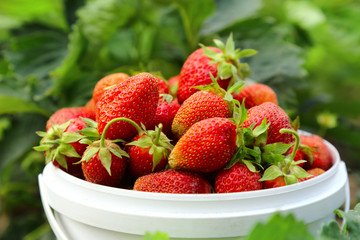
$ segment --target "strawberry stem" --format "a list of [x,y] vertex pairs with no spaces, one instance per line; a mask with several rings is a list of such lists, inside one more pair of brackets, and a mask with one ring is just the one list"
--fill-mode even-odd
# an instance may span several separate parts
[[284,172],[286,173],[289,169],[291,165],[292,161],[293,162],[297,151],[300,143],[300,138],[297,132],[293,130],[289,129],[282,129],[279,131],[281,134],[285,133],[289,133],[295,136],[295,142],[293,150],[291,154],[290,159],[284,168]]
[[109,122],[106,125],[101,136],[100,145],[100,147],[105,147],[105,139],[106,133],[109,127],[114,123],[120,121],[124,121],[128,122],[134,126],[140,135],[143,131],[137,123],[130,119],[123,117],[118,117],[120,118],[115,118],[113,119]]
[[155,145],[160,145],[160,137],[162,130],[163,125],[160,123],[157,130],[156,135],[156,136],[153,142],[154,142]]

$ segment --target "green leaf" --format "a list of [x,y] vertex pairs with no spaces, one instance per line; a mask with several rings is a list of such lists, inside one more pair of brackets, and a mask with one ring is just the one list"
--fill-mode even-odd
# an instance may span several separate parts
[[147,232],[145,235],[143,240],[169,240],[168,234],[166,233],[161,232],[157,232],[152,234],[152,233]]
[[290,169],[291,173],[298,178],[305,178],[313,176],[307,172],[302,167],[295,165],[293,166],[291,166]]
[[193,51],[198,43],[199,33],[200,29],[204,22],[206,18],[210,16],[211,13],[215,10],[215,6],[214,1],[202,0],[192,1],[194,0],[176,0],[175,3],[179,11],[187,40],[188,44]]
[[259,52],[253,49],[245,49],[236,54],[236,58],[240,58],[249,57],[254,55],[258,53]]
[[286,185],[290,185],[293,184],[298,183],[298,180],[296,176],[292,174],[285,174],[284,177]]
[[[275,213],[277,214],[272,215],[268,221],[264,223],[261,222],[256,224],[246,238],[246,240],[266,240],[270,239],[285,240],[295,239],[308,240],[315,240],[314,236],[310,233],[308,229],[306,224],[302,221],[296,219],[293,214],[289,214],[284,216],[279,213]],[[271,236],[271,238],[268,237]]]
[[75,149],[71,144],[62,143],[58,146],[57,151],[60,154],[62,154],[68,157],[72,157],[81,158],[81,156],[77,153]]
[[258,137],[266,132],[270,125],[270,122],[268,125],[267,122],[266,117],[265,117],[260,125],[256,127],[253,131],[253,135],[254,137]]
[[270,164],[274,164],[283,163],[285,158],[285,156],[281,154],[275,154],[271,152],[263,152],[262,154],[262,158],[263,162],[270,163]]
[[82,161],[88,162],[96,153],[100,150],[99,147],[97,147],[89,146],[84,153],[81,160]]
[[127,152],[123,150],[117,145],[111,145],[111,147],[109,147],[109,151],[115,155],[116,156],[120,158],[121,158],[125,157],[130,158],[130,157]]
[[110,151],[106,148],[100,148],[99,153],[99,157],[102,164],[107,171],[110,176],[111,176],[111,155]]
[[64,155],[60,153],[60,149],[58,147],[58,149],[54,151],[52,157],[51,161],[55,161],[56,160],[59,164],[61,166],[66,169],[68,169],[67,161]]
[[43,108],[30,101],[28,101],[18,98],[10,96],[0,95],[0,115],[3,114],[27,113],[35,113],[43,115],[47,117],[48,117],[52,114]]
[[83,138],[84,138],[84,136],[78,133],[72,132],[67,132],[63,133],[63,134],[61,139],[63,143],[71,143],[76,142]]
[[127,145],[133,146],[137,146],[141,148],[150,148],[153,144],[153,143],[150,137],[146,135],[143,136],[138,139],[138,140],[130,142],[131,143],[127,143]]
[[263,181],[272,180],[280,176],[283,176],[284,174],[279,167],[275,165],[272,165],[266,169],[262,177],[259,181]]
[[242,161],[247,167],[251,172],[259,172],[251,161],[246,160],[242,160]]
[[227,79],[231,77],[232,77],[233,73],[232,72],[232,64],[230,63],[224,62],[220,62],[217,67],[217,69],[220,79]]
[[226,1],[216,1],[216,11],[211,17],[207,19],[201,29],[201,35],[207,35],[215,33],[221,31],[237,22],[242,21],[255,15],[257,11],[261,8],[261,0],[244,0],[240,1],[234,0],[228,0]]
[[274,154],[283,154],[287,153],[290,148],[294,145],[292,144],[287,144],[279,142],[278,143],[268,144],[263,147],[263,151],[268,152],[270,152]]

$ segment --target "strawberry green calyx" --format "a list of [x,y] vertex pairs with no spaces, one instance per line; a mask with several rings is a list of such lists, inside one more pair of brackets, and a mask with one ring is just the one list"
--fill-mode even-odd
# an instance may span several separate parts
[[100,140],[96,141],[93,142],[87,149],[84,153],[82,158],[80,162],[83,161],[88,162],[94,155],[98,153],[99,158],[102,164],[106,170],[109,174],[111,177],[111,153],[120,158],[126,157],[128,158],[129,156],[125,151],[120,148],[121,147],[114,142],[124,142],[121,140],[114,140],[110,141],[105,139],[106,133],[110,125],[117,121],[123,120],[123,118],[116,118],[109,122],[105,127],[101,136]]
[[97,122],[93,120],[88,118],[84,118],[80,117],[85,123],[85,128],[82,129],[76,132],[83,135],[83,137],[80,141],[80,143],[91,145],[91,143],[97,140],[100,140],[101,137],[98,131],[98,129]]
[[228,106],[230,113],[231,117],[232,116],[234,115],[234,111],[235,105],[237,100],[234,100],[232,93],[243,87],[244,83],[245,82],[237,82],[230,87],[226,91],[219,85],[217,81],[219,79],[219,75],[215,78],[211,72],[209,74],[212,81],[212,83],[207,85],[202,85],[191,87],[202,91],[210,91],[219,96],[223,98],[226,102]]
[[203,45],[199,45],[204,49],[204,54],[211,59],[210,64],[218,63],[217,68],[218,76],[222,79],[227,79],[231,78],[229,86],[230,86],[241,79],[244,80],[250,76],[250,66],[246,63],[241,63],[239,59],[243,57],[249,57],[257,54],[257,51],[252,49],[246,49],[242,50],[238,49],[235,49],[235,44],[233,40],[232,34],[231,33],[227,40],[226,44],[225,44],[219,40],[215,39],[214,42],[217,48],[221,49],[221,53],[215,51]]
[[[300,138],[297,132],[293,130],[289,129],[282,129],[278,132],[283,133],[290,133],[295,137],[295,141],[293,150],[291,154],[284,157],[284,159],[279,158],[274,153],[274,160],[273,158],[274,163],[269,166],[265,171],[262,178],[258,181],[263,181],[272,180],[278,177],[283,176],[286,184],[287,185],[293,184],[298,182],[298,179],[303,178],[311,177],[311,175],[304,170],[304,169],[297,165],[306,161],[304,160],[294,161],[295,156],[300,144]],[[286,152],[289,148],[288,144],[280,144],[277,148],[281,150],[273,150],[276,151]],[[268,144],[272,147],[277,147],[273,144]]]
[[56,160],[60,166],[67,170],[68,168],[66,157],[75,158],[81,158],[81,157],[74,147],[70,144],[76,142],[83,138],[81,134],[74,132],[65,132],[68,127],[69,127],[71,120],[70,120],[65,123],[61,124],[62,125],[55,124],[46,132],[39,131],[35,133],[42,138],[39,146],[32,148],[37,151],[43,151],[45,154],[45,159],[46,163]]
[[127,145],[131,146],[135,146],[146,149],[148,148],[149,150],[149,155],[152,155],[153,162],[152,167],[152,171],[154,171],[155,167],[159,164],[162,158],[168,158],[169,155],[171,151],[174,147],[170,142],[170,138],[169,140],[166,135],[162,132],[163,125],[160,122],[159,126],[155,127],[155,130],[146,130],[143,126],[144,130],[143,131],[139,133],[140,138],[127,144]]

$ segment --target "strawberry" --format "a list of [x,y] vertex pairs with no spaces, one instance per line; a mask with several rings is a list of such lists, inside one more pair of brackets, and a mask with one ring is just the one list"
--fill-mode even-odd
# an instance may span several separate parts
[[[147,129],[153,126],[154,118],[156,112],[159,96],[157,80],[150,73],[140,73],[125,80],[105,92],[97,105],[97,111],[96,113],[99,131],[101,135],[107,123],[109,123],[112,119],[120,117],[128,118],[134,121],[138,124],[143,123]],[[126,141],[130,140],[137,135],[137,130],[129,123],[122,120],[111,125],[106,137],[108,139],[121,139]]]
[[310,149],[308,156],[310,156],[304,160],[308,160],[304,167],[307,169],[316,168],[320,168],[324,170],[328,170],[332,165],[333,160],[329,149],[326,145],[324,141],[320,136],[313,134],[311,135],[300,135],[301,143],[302,144],[308,146]]
[[100,139],[100,140],[95,141],[90,145],[88,146],[86,150],[83,154],[81,160],[81,167],[84,174],[85,180],[94,183],[102,185],[110,186],[114,187],[119,185],[125,173],[126,168],[127,164],[127,158],[130,156],[123,150],[114,142],[110,140],[105,140],[106,133],[110,126],[114,121],[110,121],[105,127]]
[[253,107],[248,110],[247,117],[243,125],[244,128],[250,128],[254,123],[254,127],[259,126],[265,118],[270,125],[268,129],[267,144],[276,143],[276,142],[291,143],[293,142],[293,138],[290,133],[286,133],[280,134],[279,130],[283,128],[288,129],[292,129],[291,122],[288,116],[284,111],[284,110],[277,105],[268,101],[257,106]]
[[234,43],[231,34],[225,46],[221,41],[214,41],[217,47],[207,47],[203,46],[192,53],[186,60],[181,69],[177,95],[180,104],[181,104],[194,93],[199,90],[191,88],[195,86],[211,84],[212,81],[210,77],[210,73],[217,79],[220,86],[225,89],[240,78],[245,79],[245,77],[249,76],[249,66],[239,61],[239,57],[247,57],[256,54],[256,51],[248,49],[241,51],[234,49]]
[[169,87],[167,82],[161,78],[160,77],[156,77],[157,81],[158,81],[159,93],[162,94],[169,94]]
[[238,192],[258,190],[262,189],[262,182],[258,182],[261,177],[260,172],[251,172],[245,164],[237,163],[229,169],[223,169],[218,172],[215,178],[215,193],[223,193]]
[[187,132],[182,136],[176,144],[169,157],[169,166],[176,169],[188,170],[196,172],[212,172],[223,168],[233,155],[236,148],[236,127],[234,123],[228,119],[216,117],[217,118],[211,118],[200,121],[191,126]]
[[74,164],[79,161],[87,146],[86,144],[80,143],[80,141],[84,136],[76,132],[78,132],[86,127],[85,123],[82,119],[78,118],[74,118],[60,125],[55,124],[46,132],[37,132],[38,135],[42,137],[41,141],[39,146],[33,148],[38,151],[44,151],[45,155],[45,159],[47,163],[52,161],[55,166],[58,167],[72,175],[77,177],[82,178],[83,176],[80,164]]
[[[295,138],[294,148],[291,153],[284,157],[275,157],[275,154],[272,155],[270,167],[269,165],[264,172],[262,178],[258,181],[264,181],[264,188],[268,188],[279,187],[296,183],[302,178],[307,178],[311,176],[311,175],[298,165],[306,161],[301,160],[295,161],[294,159],[299,147],[300,141],[300,136],[296,131],[289,129],[284,128],[278,132],[282,134],[287,133],[292,134]],[[279,152],[289,149],[288,144],[279,143],[275,143],[264,147],[269,149],[269,147],[273,149],[274,153],[279,150],[275,148],[284,148]]]
[[135,182],[134,186],[134,190],[139,191],[151,192],[168,193],[186,194],[190,194],[211,193],[211,185],[203,178],[198,174],[191,172],[184,171],[172,169],[167,169],[162,171],[154,173],[149,174],[138,178]]
[[132,120],[125,118],[116,118],[109,122],[112,124],[116,121],[124,121],[128,122],[136,128],[138,132],[138,134],[130,143],[126,144],[126,150],[128,154],[130,159],[128,163],[130,172],[133,177],[139,177],[150,173],[154,171],[158,171],[163,169],[167,165],[168,159],[169,154],[173,147],[170,143],[170,141],[162,131],[162,124],[161,124],[153,130],[146,130],[144,125],[142,125],[142,128]]
[[309,179],[311,179],[324,173],[325,173],[325,170],[324,170],[320,168],[315,168],[307,170],[307,174],[308,173],[312,176],[305,178],[301,178],[300,177],[299,182],[305,181]]
[[117,144],[105,139],[102,145],[99,140],[95,142],[87,148],[82,159],[81,167],[84,174],[85,180],[94,183],[102,185],[111,186],[115,187],[119,185],[124,175],[126,168],[127,163],[126,154]]
[[172,99],[174,98],[170,95],[164,95],[160,96],[156,112],[154,119],[154,125],[157,126],[161,123],[163,125],[163,129],[162,130],[165,135],[169,137],[172,137],[171,127],[175,116],[180,107],[179,103],[178,103],[177,99]]
[[92,111],[94,114],[95,115],[96,110],[96,106],[95,102],[93,98],[91,98],[85,105],[84,107]]
[[178,86],[180,78],[180,75],[176,75],[174,76],[169,78],[168,81],[169,91],[172,96],[177,96]]
[[235,99],[236,99],[240,102],[244,102],[246,108],[249,109],[252,107],[257,106],[265,102],[273,102],[273,103],[278,105],[278,102],[276,93],[268,86],[264,84],[258,84],[260,83],[256,84],[253,84],[245,86],[239,93],[233,94],[234,98]]
[[123,73],[114,73],[104,77],[97,82],[93,90],[92,99],[94,100],[95,106],[98,101],[99,101],[103,94],[106,90],[130,77],[127,74]]
[[51,115],[46,124],[46,130],[50,129],[54,123],[60,125],[74,118],[80,117],[87,118],[94,120],[95,120],[95,112],[91,109],[84,107],[68,107],[64,108],[61,108]]
[[284,176],[279,176],[276,178],[271,180],[267,180],[263,182],[263,187],[264,189],[275,188],[279,187],[286,186],[286,185],[285,181]]
[[[233,108],[233,104],[231,94],[231,92],[240,87],[241,87],[242,83],[238,83],[231,88],[228,92],[224,91],[218,84],[215,79],[212,79],[213,83],[208,85],[196,87],[203,90],[195,93],[185,100],[176,114],[173,121],[172,126],[172,132],[178,140],[194,123],[204,119],[216,117],[227,118],[231,117]],[[231,97],[229,99],[225,97]]]

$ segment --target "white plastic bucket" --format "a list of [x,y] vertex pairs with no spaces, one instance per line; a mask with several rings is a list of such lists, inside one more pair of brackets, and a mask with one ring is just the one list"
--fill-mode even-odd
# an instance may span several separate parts
[[347,170],[344,162],[340,160],[338,152],[334,146],[326,142],[330,149],[334,162],[333,166],[323,174],[315,178],[292,185],[279,188],[237,193],[217,194],[168,194],[141,192],[130,190],[114,188],[93,184],[76,178],[49,164],[39,176],[40,193],[47,218],[58,240],[104,239],[108,240],[119,239],[129,240],[142,239],[145,233],[159,231],[167,233],[171,239],[190,239],[229,238],[240,239],[247,234],[257,221],[263,221],[276,212],[287,213],[292,213],[307,224],[310,230],[315,233],[321,229],[321,225],[334,217],[333,211],[345,203],[345,211],[349,210],[350,198]]

